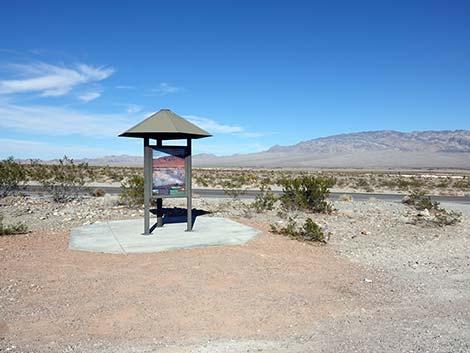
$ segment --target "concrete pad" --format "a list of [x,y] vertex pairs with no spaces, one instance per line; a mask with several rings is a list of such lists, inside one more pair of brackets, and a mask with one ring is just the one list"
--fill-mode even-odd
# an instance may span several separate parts
[[192,232],[186,232],[186,223],[174,223],[166,224],[161,228],[156,228],[152,235],[142,235],[143,229],[143,219],[113,221],[97,223],[72,229],[69,242],[69,249],[76,250],[110,253],[143,253],[200,247],[228,245],[242,245],[261,232],[260,231],[229,219],[217,217],[197,217]]

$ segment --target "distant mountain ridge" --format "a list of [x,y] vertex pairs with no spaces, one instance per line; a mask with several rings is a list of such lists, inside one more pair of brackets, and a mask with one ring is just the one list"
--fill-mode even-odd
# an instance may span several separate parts
[[387,130],[378,131],[362,132],[336,135],[303,141],[291,146],[281,146],[277,145],[270,148],[267,152],[322,153],[338,153],[366,151],[376,151],[393,150],[405,152],[423,152],[466,153],[470,152],[470,130],[409,132],[409,133]]
[[[216,156],[212,154],[199,154],[193,156],[193,166],[198,167],[242,167],[265,168],[409,168],[437,168],[470,169],[470,130],[401,132],[388,130],[373,131],[342,134],[308,140],[289,146],[274,146],[263,152],[228,156]],[[143,156],[118,155],[76,160],[80,162],[86,162],[91,165],[128,166],[143,166]],[[57,163],[56,159],[45,163]]]
[[301,168],[366,168],[371,169],[398,168],[435,168],[470,169],[470,130],[402,132],[387,130],[350,133],[312,139],[289,146],[274,146],[266,151],[257,153],[224,157],[206,156],[194,156],[194,165],[205,167]]

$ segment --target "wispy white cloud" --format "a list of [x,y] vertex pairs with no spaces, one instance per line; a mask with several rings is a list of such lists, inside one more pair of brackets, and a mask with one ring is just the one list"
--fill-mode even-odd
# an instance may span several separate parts
[[0,94],[29,93],[38,93],[42,96],[62,96],[68,93],[76,86],[106,79],[114,73],[114,69],[110,68],[96,67],[82,63],[71,67],[59,66],[38,62],[26,65],[24,64],[11,64],[7,67],[19,78],[15,79],[8,79],[0,80]]
[[240,137],[245,138],[258,138],[271,134],[266,132],[254,132],[246,131],[242,126],[236,125],[230,125],[218,123],[217,121],[208,118],[192,115],[185,115],[184,117],[196,125],[209,132],[215,134],[229,134]]
[[135,87],[128,85],[119,85],[115,86],[116,89],[129,90],[134,90],[135,88]]
[[243,131],[245,132],[240,132],[238,135],[242,137],[251,138],[259,138],[268,135],[272,134],[271,133],[263,132],[249,132]]
[[[124,108],[127,114],[132,115],[137,113],[142,112],[143,108],[142,106],[136,104],[128,103],[114,103],[114,105]],[[148,116],[152,114],[153,113],[149,113]]]
[[228,125],[219,123],[214,120],[203,117],[192,115],[185,115],[184,117],[190,121],[194,124],[209,132],[214,133],[228,134],[239,133],[245,130],[243,127],[236,125]]
[[147,93],[148,96],[157,95],[163,96],[165,95],[177,93],[183,91],[183,88],[179,87],[173,86],[165,82],[161,82],[157,88],[153,88],[148,90]]
[[142,111],[143,107],[135,104],[128,104],[126,110],[127,113],[130,114],[134,114],[139,112]]
[[89,102],[98,98],[102,95],[101,94],[99,91],[90,91],[78,95],[77,98],[85,102]]
[[114,137],[131,126],[133,122],[125,115],[91,113],[74,110],[67,107],[45,106],[20,106],[0,101],[0,128],[8,128],[30,133],[41,133],[47,136],[59,136],[76,135],[87,136]]
[[16,139],[0,138],[0,158],[5,158],[12,155],[13,156],[21,158],[38,158],[47,159],[60,158],[65,155],[75,158],[89,158],[120,154],[128,154],[136,151],[109,149],[92,147],[83,145],[69,144],[71,145],[56,144],[47,142],[32,140]]

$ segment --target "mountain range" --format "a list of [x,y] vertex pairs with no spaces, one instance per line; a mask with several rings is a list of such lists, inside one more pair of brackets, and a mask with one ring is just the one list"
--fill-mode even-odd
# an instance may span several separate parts
[[211,167],[232,167],[305,168],[439,168],[470,169],[470,130],[406,132],[383,130],[343,134],[303,141],[291,146],[274,146],[266,151],[257,153],[222,157],[217,157],[213,155],[202,155],[194,156],[194,164],[198,166]]
[[[199,154],[193,156],[193,166],[198,167],[241,167],[264,168],[394,168],[437,168],[470,169],[470,130],[438,131],[404,132],[382,130],[376,131],[350,133],[312,139],[288,146],[276,145],[263,152],[248,154],[238,154],[230,156],[217,156],[210,154]],[[141,166],[144,159],[140,156],[119,155],[121,156],[108,156],[100,158],[79,160],[92,165],[129,166]]]

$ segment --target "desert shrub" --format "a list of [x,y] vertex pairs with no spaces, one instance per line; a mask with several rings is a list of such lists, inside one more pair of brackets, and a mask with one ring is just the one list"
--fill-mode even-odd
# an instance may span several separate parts
[[463,179],[458,181],[457,181],[452,185],[454,188],[465,189],[470,189],[470,181]]
[[380,180],[378,184],[381,187],[391,189],[395,189],[397,186],[397,181],[392,179],[383,179],[385,180]]
[[423,181],[417,180],[413,178],[407,179],[399,177],[397,181],[397,187],[400,189],[404,190],[412,188],[417,188],[424,187],[425,185],[425,183]]
[[258,178],[256,174],[250,171],[244,170],[240,170],[238,171],[233,173],[230,178],[231,180],[241,187],[246,187],[251,185],[257,182]]
[[442,226],[450,225],[454,225],[460,222],[462,217],[462,213],[455,211],[441,208],[439,202],[431,200],[423,191],[414,191],[405,197],[402,202],[419,211],[426,211],[415,214],[412,218],[412,224],[422,224]]
[[97,197],[103,197],[106,193],[104,189],[100,188],[96,188],[94,191],[93,189],[92,196]]
[[19,190],[25,184],[28,179],[26,170],[24,166],[14,161],[14,157],[10,157],[0,162],[0,197],[4,197],[13,194]]
[[239,180],[241,179],[234,179],[230,180],[226,180],[222,182],[222,187],[226,195],[231,197],[235,199],[240,196],[246,193],[246,190],[242,189],[243,185],[244,185],[242,181]]
[[366,188],[370,187],[370,186],[369,182],[365,179],[364,179],[360,178],[362,179],[356,180],[355,185],[356,188]]
[[125,171],[118,167],[111,167],[108,165],[104,166],[99,169],[99,174],[104,177],[109,178],[114,182],[119,182],[123,180],[125,176]]
[[462,218],[462,214],[461,213],[456,211],[439,208],[435,213],[434,216],[433,223],[439,226],[454,225],[460,222]]
[[126,179],[121,183],[120,201],[130,206],[137,205],[142,205],[144,202],[144,177],[140,175],[133,175]]
[[20,222],[10,225],[4,225],[3,221],[4,217],[0,212],[0,236],[7,235],[24,234],[28,232],[28,229],[25,223]]
[[304,175],[293,179],[284,178],[278,182],[283,187],[283,194],[280,199],[284,207],[291,209],[300,209],[314,212],[327,213],[331,212],[332,208],[331,204],[326,200],[329,195],[329,188],[335,184],[335,179],[328,177],[317,177]]
[[209,185],[207,178],[206,179],[205,175],[195,175],[195,182],[199,185],[204,187],[208,187]]
[[45,191],[51,194],[54,201],[59,202],[66,202],[78,197],[78,195],[86,190],[85,183],[87,180],[91,179],[90,168],[87,163],[75,163],[74,160],[64,155],[63,159],[59,159],[59,164],[49,165],[40,164],[34,161],[31,162],[32,178],[40,183],[44,187]]
[[423,191],[415,191],[417,190],[413,191],[402,200],[402,203],[406,204],[413,207],[418,210],[422,210],[426,209],[429,210],[434,209],[438,209],[439,202],[434,201],[428,196],[425,195],[427,194]]
[[264,211],[271,210],[274,208],[275,203],[278,199],[278,196],[273,193],[270,187],[263,184],[262,186],[261,184],[260,194],[256,195],[255,201],[250,205],[254,208],[257,213],[260,213]]
[[262,180],[259,180],[260,186],[261,187],[265,187],[270,185],[274,182],[272,181],[270,176],[265,176],[260,179]]
[[438,183],[436,185],[437,188],[448,188],[450,185],[450,181],[445,179],[443,180],[442,180]]
[[271,231],[274,233],[281,234],[300,241],[313,242],[317,242],[326,243],[329,235],[325,235],[320,226],[316,223],[310,218],[307,218],[304,224],[300,228],[296,222],[293,218],[289,218],[288,224],[284,227],[279,227],[271,223]]

